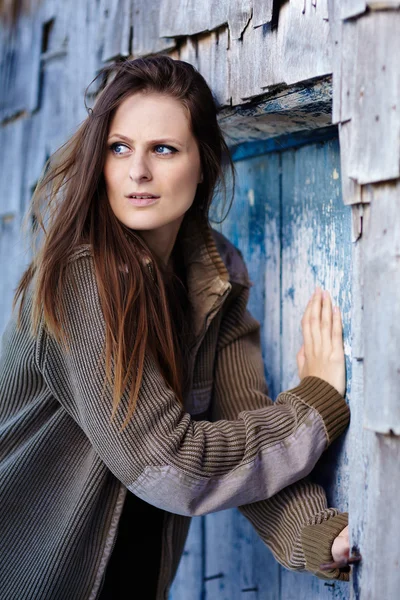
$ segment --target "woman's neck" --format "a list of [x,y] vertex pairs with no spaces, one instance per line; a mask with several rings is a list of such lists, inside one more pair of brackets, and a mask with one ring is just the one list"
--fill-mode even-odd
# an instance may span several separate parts
[[139,232],[142,238],[153,252],[160,258],[165,265],[171,264],[171,259],[178,234],[183,217],[182,218],[167,225],[157,229]]

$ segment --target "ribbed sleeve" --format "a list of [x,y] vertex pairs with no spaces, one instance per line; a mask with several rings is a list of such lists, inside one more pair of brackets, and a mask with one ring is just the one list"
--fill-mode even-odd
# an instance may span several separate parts
[[323,579],[336,579],[345,581],[349,581],[349,570],[337,569],[333,569],[329,571],[320,571],[320,564],[333,561],[331,549],[334,540],[339,534],[348,524],[348,513],[338,513],[337,515],[309,525],[303,528],[301,534],[301,541],[304,553],[306,564],[306,569]]

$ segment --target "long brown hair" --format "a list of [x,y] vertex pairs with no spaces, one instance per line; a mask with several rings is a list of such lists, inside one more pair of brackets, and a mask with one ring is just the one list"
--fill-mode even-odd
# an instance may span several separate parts
[[[226,144],[217,120],[218,106],[207,83],[198,71],[190,64],[164,55],[150,57],[128,60],[106,68],[100,73],[111,78],[100,93],[93,107],[74,135],[50,157],[33,195],[31,209],[41,235],[32,262],[21,278],[15,297],[15,302],[21,297],[21,307],[30,282],[35,278],[32,319],[33,330],[37,331],[41,317],[49,333],[67,344],[63,331],[64,315],[62,301],[66,280],[66,266],[72,251],[82,243],[90,243],[92,250],[99,295],[106,326],[105,351],[106,377],[113,387],[113,418],[117,410],[123,393],[129,383],[129,404],[124,427],[134,412],[143,374],[145,351],[150,350],[167,384],[183,403],[182,378],[183,366],[179,357],[179,336],[169,306],[165,283],[167,271],[139,235],[122,224],[114,215],[106,195],[103,172],[109,126],[116,109],[126,98],[139,91],[160,92],[179,100],[189,111],[191,127],[199,148],[204,181],[198,186],[190,214],[201,227],[209,225],[209,209],[218,182],[226,190],[223,163],[226,158],[234,178],[234,170]],[[147,266],[150,258],[152,267],[151,272]]]

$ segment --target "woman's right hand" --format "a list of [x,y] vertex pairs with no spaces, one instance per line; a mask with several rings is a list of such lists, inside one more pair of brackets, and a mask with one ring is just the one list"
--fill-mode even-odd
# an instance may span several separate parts
[[298,372],[300,380],[307,376],[316,376],[330,383],[344,397],[346,387],[345,364],[341,314],[338,306],[336,311],[332,311],[332,304],[329,292],[325,291],[325,297],[322,296],[322,290],[318,287],[309,301],[301,322],[304,342],[297,355]]

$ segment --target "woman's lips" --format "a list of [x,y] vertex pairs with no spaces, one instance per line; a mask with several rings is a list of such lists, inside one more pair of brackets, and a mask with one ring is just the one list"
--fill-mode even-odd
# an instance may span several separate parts
[[159,197],[147,198],[138,198],[128,197],[128,202],[134,206],[138,206],[140,207],[147,206],[151,205],[155,203],[159,200]]

